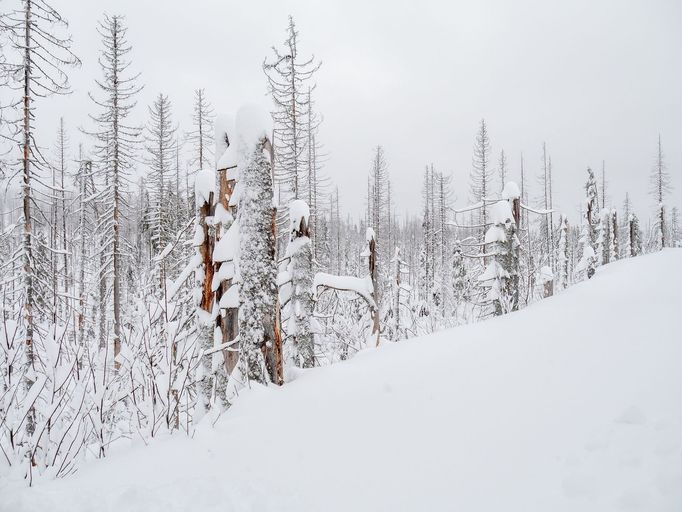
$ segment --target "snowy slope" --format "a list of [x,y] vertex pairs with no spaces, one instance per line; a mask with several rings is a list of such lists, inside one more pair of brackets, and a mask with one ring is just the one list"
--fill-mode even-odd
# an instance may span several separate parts
[[283,388],[258,389],[247,393],[214,429],[202,425],[193,440],[177,436],[118,453],[104,461],[89,463],[75,477],[23,490],[11,482],[0,485],[0,511],[242,511],[366,511],[439,510],[523,512],[538,511],[681,511],[682,503],[682,249],[663,252],[601,267],[595,278],[513,315],[366,352],[346,363],[307,372]]

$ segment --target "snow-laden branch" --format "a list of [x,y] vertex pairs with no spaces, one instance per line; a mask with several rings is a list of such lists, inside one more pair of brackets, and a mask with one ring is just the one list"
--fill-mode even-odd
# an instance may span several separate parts
[[376,304],[372,296],[373,288],[370,276],[366,276],[361,278],[350,276],[339,276],[320,272],[315,275],[313,285],[316,295],[319,295],[318,291],[319,287],[341,291],[349,291],[357,294],[365,300],[372,309],[376,309]]

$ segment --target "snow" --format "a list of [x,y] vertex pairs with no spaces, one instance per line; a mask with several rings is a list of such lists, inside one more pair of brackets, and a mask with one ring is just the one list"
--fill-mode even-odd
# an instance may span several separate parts
[[589,264],[589,260],[595,260],[596,256],[595,252],[591,245],[587,244],[583,244],[583,254],[580,260],[576,266],[576,271],[581,272],[586,270]]
[[547,266],[542,266],[544,267],[541,267],[539,272],[540,282],[543,283],[543,284],[554,280],[554,275],[552,270],[551,267]]
[[244,104],[238,111],[236,117],[236,130],[239,141],[239,146],[243,156],[248,155],[253,151],[253,146],[258,143],[261,138],[265,137],[269,138],[272,130],[272,120],[270,114],[258,105],[252,104]]
[[375,239],[376,237],[375,232],[372,227],[368,227],[366,230],[366,240],[368,243]]
[[512,181],[508,181],[504,186],[502,193],[502,198],[506,200],[510,200],[520,198],[521,194],[518,185]]
[[373,288],[371,279],[369,275],[363,278],[359,278],[351,276],[341,276],[320,272],[314,275],[313,288],[316,294],[318,291],[318,287],[323,286],[339,290],[346,290],[354,292],[363,297],[369,303],[374,305],[374,301],[372,298]]
[[215,172],[209,169],[202,169],[197,172],[195,179],[195,195],[198,206],[204,203],[210,203],[210,194],[214,192],[215,188]]
[[[215,126],[215,154],[217,162],[217,169],[231,169],[237,166],[238,160],[238,156],[237,145],[233,139],[235,131],[235,124],[233,118],[227,115],[221,115],[216,119]],[[229,140],[229,146],[226,144]]]
[[302,219],[304,219],[307,226],[310,214],[310,210],[309,207],[305,201],[298,199],[291,201],[289,206],[290,232],[292,232],[298,229],[300,225]]
[[502,200],[498,201],[490,206],[490,221],[494,224],[504,224],[507,222],[512,220],[513,218],[510,201]]
[[73,478],[38,483],[32,490],[11,478],[0,481],[0,511],[22,512],[142,511],[148,512],[207,511],[371,511],[460,510],[472,512],[566,512],[677,511],[682,509],[682,351],[678,318],[682,303],[682,250],[668,250],[661,253],[619,261],[600,268],[595,276],[517,313],[362,352],[347,362],[297,373],[295,380],[280,388],[255,386],[241,391],[235,405],[211,427],[209,420],[200,425],[192,439],[177,434],[115,450],[106,460],[88,462]]
[[219,305],[220,309],[234,308],[238,308],[240,304],[239,293],[239,287],[235,285],[229,287],[226,293],[221,297]]
[[220,240],[215,245],[212,258],[214,262],[223,262],[234,261],[239,248],[240,239],[239,226],[238,222],[234,222]]
[[497,225],[493,225],[486,231],[484,243],[506,242],[506,237],[505,230],[501,227]]

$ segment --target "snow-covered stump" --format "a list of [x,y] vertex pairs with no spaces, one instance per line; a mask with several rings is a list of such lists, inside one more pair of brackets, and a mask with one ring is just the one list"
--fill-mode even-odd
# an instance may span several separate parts
[[[196,294],[201,349],[205,352],[213,348],[214,344],[214,332],[213,325],[214,321],[215,297],[213,288],[214,274],[213,256],[214,246],[214,239],[212,235],[214,191],[215,187],[215,174],[209,169],[202,169],[197,173],[195,181],[195,202],[197,206],[197,212],[193,244],[199,259],[199,264],[195,273],[195,281],[197,285]],[[214,357],[203,356],[201,360],[201,379],[200,386],[203,409],[208,411],[213,403],[215,394]]]
[[214,270],[216,281],[213,286],[220,311],[216,318],[216,325],[220,332],[220,345],[225,347],[222,351],[224,366],[228,377],[237,365],[239,349],[231,343],[237,341],[239,303],[238,284],[234,282],[238,265],[239,227],[235,221],[239,196],[237,192],[237,175],[238,153],[234,143],[234,125],[229,118],[219,117],[215,125],[216,144],[218,192],[214,215],[216,230],[216,242],[213,254]]

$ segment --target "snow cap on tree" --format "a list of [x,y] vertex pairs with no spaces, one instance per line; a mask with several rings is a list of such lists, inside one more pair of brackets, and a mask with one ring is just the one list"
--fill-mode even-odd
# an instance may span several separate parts
[[237,112],[235,125],[236,125],[237,146],[239,150],[241,158],[250,158],[252,152],[261,139],[265,138],[269,138],[272,131],[272,120],[270,115],[266,110],[255,104],[249,103],[241,107]]
[[290,232],[294,232],[299,230],[301,225],[301,221],[304,221],[306,225],[308,225],[310,213],[309,205],[304,200],[293,200],[290,204],[289,208],[290,228]]
[[218,170],[235,168],[238,162],[237,146],[232,139],[235,133],[235,124],[234,120],[231,116],[221,115],[216,118],[214,129],[215,137],[215,156]]
[[550,266],[542,266],[539,272],[539,276],[541,283],[545,284],[546,283],[554,280],[554,274]]
[[508,181],[505,185],[502,194],[502,198],[509,201],[515,199],[521,198],[521,193],[519,188],[517,184],[512,181]]

